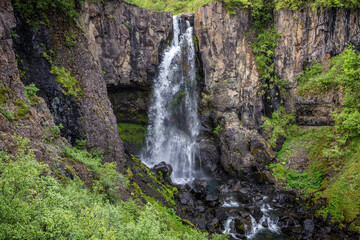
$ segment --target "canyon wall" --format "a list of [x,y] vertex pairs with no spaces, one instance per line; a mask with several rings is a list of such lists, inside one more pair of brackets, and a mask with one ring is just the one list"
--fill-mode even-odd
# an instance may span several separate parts
[[212,2],[201,8],[197,9],[195,16],[195,33],[197,37],[204,75],[204,86],[200,102],[201,119],[205,128],[210,133],[218,125],[218,136],[220,140],[220,161],[225,170],[234,174],[246,169],[256,168],[261,169],[275,157],[268,143],[255,131],[260,129],[263,106],[261,95],[262,85],[259,79],[253,52],[250,43],[250,38],[246,35],[251,26],[251,15],[249,10],[237,11],[236,16],[230,16],[220,2]]
[[275,62],[276,70],[280,77],[290,82],[287,87],[290,93],[285,102],[288,111],[296,116],[298,125],[314,126],[327,125],[333,124],[330,115],[331,111],[338,111],[341,106],[341,100],[342,96],[340,92],[334,91],[321,95],[299,96],[296,88],[297,84],[296,77],[307,67],[316,62],[327,65],[331,57],[341,53],[347,45],[352,44],[356,49],[360,49],[360,9],[353,10],[333,8],[314,11],[310,7],[302,10],[292,11],[287,9],[283,9],[275,12],[275,22],[274,27],[281,35],[275,50]]
[[157,73],[157,67],[160,63],[161,58],[161,54],[167,45],[171,42],[172,34],[172,14],[169,12],[155,12],[147,10],[119,1],[108,1],[103,4],[99,3],[87,3],[83,9],[80,21],[89,44],[89,49],[92,54],[99,63],[101,67],[118,122],[129,122],[147,124],[147,110],[149,106],[152,83],[152,79]]

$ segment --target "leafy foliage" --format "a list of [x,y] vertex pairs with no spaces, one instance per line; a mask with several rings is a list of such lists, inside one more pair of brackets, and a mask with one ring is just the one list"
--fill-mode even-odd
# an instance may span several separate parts
[[36,103],[37,99],[38,99],[36,93],[40,90],[34,85],[36,84],[32,83],[31,84],[24,86],[25,95],[28,102],[28,103],[32,105]]
[[317,63],[313,65],[297,78],[299,82],[299,90],[301,94],[310,93],[314,93],[325,92],[332,89],[344,89],[345,95],[343,103],[344,107],[340,113],[333,113],[332,115],[336,122],[336,128],[343,137],[343,141],[346,141],[352,138],[360,137],[360,90],[360,55],[355,52],[350,46],[339,55],[331,59],[328,70],[323,72],[323,66]]
[[294,123],[295,121],[295,117],[290,114],[287,113],[284,107],[280,107],[279,109],[272,113],[272,119],[265,117],[262,119],[264,122],[262,126],[262,127],[264,131],[264,135],[267,136],[269,142],[272,147],[275,147],[277,141],[279,137],[285,137],[285,138],[289,137],[296,131],[297,127]]
[[49,24],[50,22],[48,18],[48,14],[52,12],[58,12],[64,16],[67,21],[73,21],[74,18],[80,16],[76,10],[76,0],[12,0],[14,8],[22,12],[23,15],[29,24],[36,26],[43,24]]
[[359,8],[360,6],[360,2],[356,0],[346,0],[342,1],[338,0],[315,0],[311,1],[307,0],[275,0],[276,7],[276,11],[277,10],[284,8],[289,8],[292,10],[296,10],[300,8],[306,7],[310,5],[311,5],[313,9],[315,9],[319,7],[337,7],[344,8],[342,7],[349,8]]
[[75,98],[78,98],[84,95],[84,93],[81,89],[79,83],[71,74],[71,72],[63,67],[52,66],[51,69],[50,73],[51,73],[57,76],[56,81],[60,84],[63,89],[63,94],[71,96]]
[[212,1],[214,0],[127,0],[128,3],[131,3],[143,8],[150,9],[156,11],[169,11],[175,14],[178,14],[186,12],[193,12],[199,7]]
[[[175,214],[157,203],[148,204],[142,206],[132,201],[111,203],[104,198],[102,193],[85,188],[79,180],[71,181],[65,186],[61,185],[52,175],[47,165],[37,162],[34,153],[28,146],[30,140],[15,136],[17,144],[17,153],[0,152],[0,239],[135,239],[204,239],[208,239],[208,234],[197,231],[183,225]],[[107,174],[109,169],[104,169]]]
[[5,107],[0,107],[0,112],[4,117],[10,121],[12,121],[16,119],[16,118],[13,111],[9,110]]

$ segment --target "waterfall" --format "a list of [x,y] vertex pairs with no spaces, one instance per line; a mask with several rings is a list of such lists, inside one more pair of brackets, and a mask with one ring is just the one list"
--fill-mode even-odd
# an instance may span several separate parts
[[159,73],[154,82],[152,96],[152,101],[149,111],[149,123],[145,149],[143,151],[140,158],[149,168],[161,162],[165,162],[171,165],[173,169],[171,177],[173,182],[179,184],[187,183],[198,177],[196,172],[195,159],[198,146],[196,141],[199,133],[200,124],[197,112],[197,105],[198,95],[196,79],[195,52],[193,41],[193,29],[188,21],[184,21],[180,16],[174,16],[173,21],[174,37],[172,42],[166,49],[163,55],[163,59],[159,67]]

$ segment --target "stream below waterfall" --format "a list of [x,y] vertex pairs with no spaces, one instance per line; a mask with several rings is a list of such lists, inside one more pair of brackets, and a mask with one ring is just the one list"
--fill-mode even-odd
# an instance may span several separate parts
[[171,182],[179,188],[178,202],[182,205],[184,215],[189,217],[196,226],[212,233],[218,233],[229,234],[230,239],[308,239],[315,236],[319,239],[344,239],[338,235],[335,235],[329,227],[319,225],[306,211],[301,202],[294,194],[285,192],[276,192],[273,185],[266,183],[258,183],[251,177],[240,179],[215,180],[205,175],[201,167],[201,161],[198,155],[199,147],[197,142],[201,127],[198,115],[198,96],[196,57],[193,40],[193,28],[190,23],[179,16],[173,16],[173,30],[174,34],[172,42],[164,51],[159,69],[158,75],[154,80],[151,105],[149,109],[149,123],[145,146],[140,156],[142,162],[151,168],[163,162],[172,166]]

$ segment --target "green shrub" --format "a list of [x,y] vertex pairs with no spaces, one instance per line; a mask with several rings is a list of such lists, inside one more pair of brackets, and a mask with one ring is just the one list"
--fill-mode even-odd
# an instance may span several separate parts
[[3,116],[7,119],[11,121],[14,121],[16,118],[14,114],[14,111],[13,113],[10,109],[9,111],[6,107],[0,107],[0,111]]
[[27,21],[27,22],[35,26],[43,24],[50,24],[49,19],[47,15],[53,12],[57,12],[61,14],[66,21],[70,22],[75,18],[79,16],[79,14],[76,10],[76,0],[12,0],[14,8],[20,10]]
[[297,79],[299,82],[299,90],[301,94],[310,93],[324,93],[332,89],[338,90],[343,88],[345,94],[343,103],[344,107],[340,113],[333,113],[332,115],[335,120],[336,124],[335,126],[338,131],[344,137],[344,141],[360,136],[360,120],[359,122],[360,110],[360,55],[353,50],[351,45],[339,55],[332,58],[327,71],[323,71],[323,67],[317,63],[300,75]]
[[218,135],[219,133],[219,129],[220,131],[221,127],[220,125],[217,125],[213,131],[214,134]]
[[14,103],[17,107],[17,117],[21,119],[23,119],[27,117],[28,117],[28,113],[30,112],[29,108],[22,100],[18,99],[13,101],[15,102]]
[[57,76],[56,81],[60,84],[63,89],[63,93],[72,97],[77,98],[84,96],[84,93],[80,87],[79,82],[72,76],[70,71],[65,69],[66,68],[62,67],[53,66],[51,69],[50,73],[51,73]]
[[76,46],[77,42],[77,37],[75,33],[71,30],[67,33],[64,33],[65,41],[65,46],[69,47],[73,47]]
[[34,83],[30,83],[32,84],[26,85],[24,86],[25,94],[27,100],[29,104],[34,105],[32,104],[36,103],[37,99],[38,99],[37,95],[36,95],[39,90],[35,85]]
[[272,119],[265,117],[262,119],[264,122],[262,126],[262,127],[264,131],[264,135],[268,137],[267,138],[271,146],[274,147],[276,146],[276,143],[279,137],[286,137],[284,138],[290,137],[293,133],[297,131],[297,127],[294,123],[295,121],[295,117],[290,114],[287,113],[284,107],[280,107],[279,109],[272,113]]
[[[81,181],[71,181],[65,186],[59,183],[51,174],[47,165],[37,162],[33,151],[28,146],[30,140],[14,136],[17,143],[17,152],[13,154],[0,151],[0,239],[93,239],[145,239],[174,239],[203,240],[208,239],[208,233],[196,230],[182,224],[180,220],[175,214],[156,202],[144,206],[132,201],[111,203],[105,199],[101,193],[84,188]],[[104,174],[110,172],[110,177],[105,176],[101,181],[107,182],[107,186],[112,182],[113,174],[113,166],[109,164],[104,167]],[[221,236],[215,235],[216,239],[221,239]]]
[[352,9],[353,8],[359,8],[360,6],[360,2],[356,0],[346,0],[342,1],[338,0],[315,0],[311,1],[307,0],[275,0],[276,7],[276,11],[277,10],[284,8],[290,8],[291,10],[295,10],[309,6],[310,6],[314,9],[318,8],[319,7],[336,7],[343,8],[343,7]]

